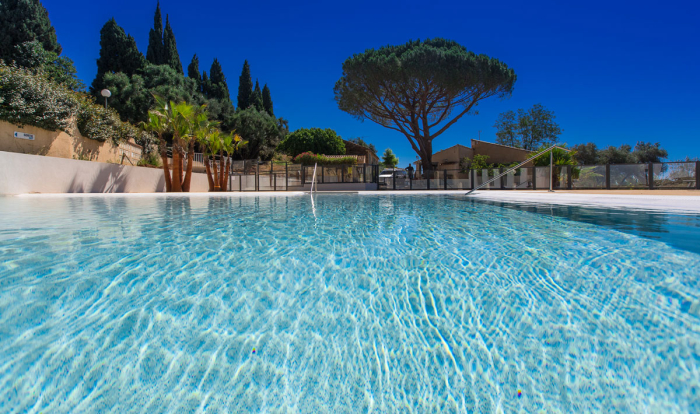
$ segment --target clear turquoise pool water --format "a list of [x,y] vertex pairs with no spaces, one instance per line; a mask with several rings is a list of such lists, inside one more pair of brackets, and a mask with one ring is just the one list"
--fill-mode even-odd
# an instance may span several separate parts
[[562,412],[700,412],[700,254],[691,241],[700,237],[699,217],[584,209],[565,211],[483,203],[458,197],[318,195],[312,204],[309,196],[226,198],[194,197],[0,197],[0,412],[156,413],[161,412],[415,412]]

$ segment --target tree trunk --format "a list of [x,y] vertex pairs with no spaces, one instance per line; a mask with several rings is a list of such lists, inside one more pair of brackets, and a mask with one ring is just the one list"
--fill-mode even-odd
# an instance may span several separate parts
[[225,191],[224,177],[225,171],[225,162],[223,154],[223,151],[220,151],[220,176],[219,181],[220,191]]
[[188,150],[187,159],[188,163],[187,164],[187,169],[184,181],[183,187],[183,191],[188,192],[190,191],[191,179],[193,166],[194,152],[194,139],[191,139]]
[[220,191],[220,183],[219,178],[218,167],[216,161],[217,160],[214,160],[213,164],[214,174],[213,172],[214,184],[214,190],[212,191]]
[[225,174],[223,184],[223,191],[228,191],[228,185],[230,173],[230,157],[226,157],[225,168]]
[[208,157],[206,157],[204,161],[208,180],[209,188],[210,192],[214,191],[214,179],[213,181],[211,166],[210,161]]
[[171,174],[168,161],[167,152],[164,141],[163,142],[161,138],[160,152],[163,168],[165,180],[166,192],[172,192],[172,187]]
[[172,188],[172,192],[182,192],[181,181],[181,166],[182,166],[180,158],[180,154],[178,150],[174,144],[172,153],[173,157],[173,165]]

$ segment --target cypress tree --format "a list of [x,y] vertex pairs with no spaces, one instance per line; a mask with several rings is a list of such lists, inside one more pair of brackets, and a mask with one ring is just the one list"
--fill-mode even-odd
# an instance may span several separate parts
[[273,104],[269,87],[265,84],[262,91],[262,95],[263,107],[266,112],[270,115],[274,115],[273,108]]
[[263,104],[262,93],[257,79],[256,78],[255,88],[253,92],[253,100],[252,105],[260,112],[264,110]]
[[62,49],[57,40],[55,31],[49,19],[48,13],[39,0],[1,0],[0,5],[0,58],[8,63],[13,60],[15,47],[26,42],[39,41],[45,51],[61,55]]
[[202,77],[202,92],[205,97],[209,98],[210,96],[211,83],[209,79],[206,71],[204,71]]
[[203,92],[202,85],[202,78],[199,71],[199,60],[196,54],[193,57],[191,62],[188,67],[188,77],[195,80],[197,85],[198,90],[201,94]]
[[238,109],[243,110],[247,109],[252,103],[253,87],[252,80],[250,72],[250,67],[246,59],[239,79],[238,100]]
[[223,71],[218,59],[214,59],[209,73],[210,87],[210,98],[222,100],[229,100],[230,98],[229,90],[227,84]]
[[185,74],[184,73],[177,49],[175,37],[169,22],[169,18],[166,14],[166,24],[163,36],[164,52],[164,60],[163,64],[167,64],[181,74]]
[[154,18],[154,26],[149,33],[149,43],[146,58],[151,64],[160,65],[165,63],[164,56],[163,29],[161,10],[158,2]]
[[137,73],[143,70],[146,66],[147,62],[143,55],[138,49],[134,38],[126,33],[116,22],[113,17],[102,28],[100,34],[101,35],[100,42],[101,47],[100,52],[100,56],[97,61],[98,68],[96,77],[91,87],[92,92],[96,93],[102,89],[104,75],[110,72],[117,73],[121,72],[129,76]]

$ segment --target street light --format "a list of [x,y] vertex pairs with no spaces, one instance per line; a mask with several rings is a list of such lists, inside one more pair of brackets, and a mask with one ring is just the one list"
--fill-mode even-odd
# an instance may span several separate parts
[[111,93],[108,89],[104,89],[101,91],[101,95],[105,98],[105,108],[107,108],[107,100],[110,96],[111,98]]

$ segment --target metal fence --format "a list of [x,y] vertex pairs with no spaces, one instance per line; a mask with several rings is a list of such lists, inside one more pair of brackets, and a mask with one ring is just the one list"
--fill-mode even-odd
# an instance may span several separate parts
[[[554,166],[551,176],[553,179],[552,188],[561,190],[590,189],[700,189],[700,162],[666,162],[662,163],[634,164],[583,165],[575,166]],[[433,171],[430,179],[423,177],[418,179],[410,176],[381,178],[378,183],[378,189],[383,190],[467,190],[475,188],[508,170],[508,168],[492,168],[466,171],[450,169]],[[515,170],[482,188],[485,190],[527,190],[550,189],[550,166],[543,167],[524,167]]]

